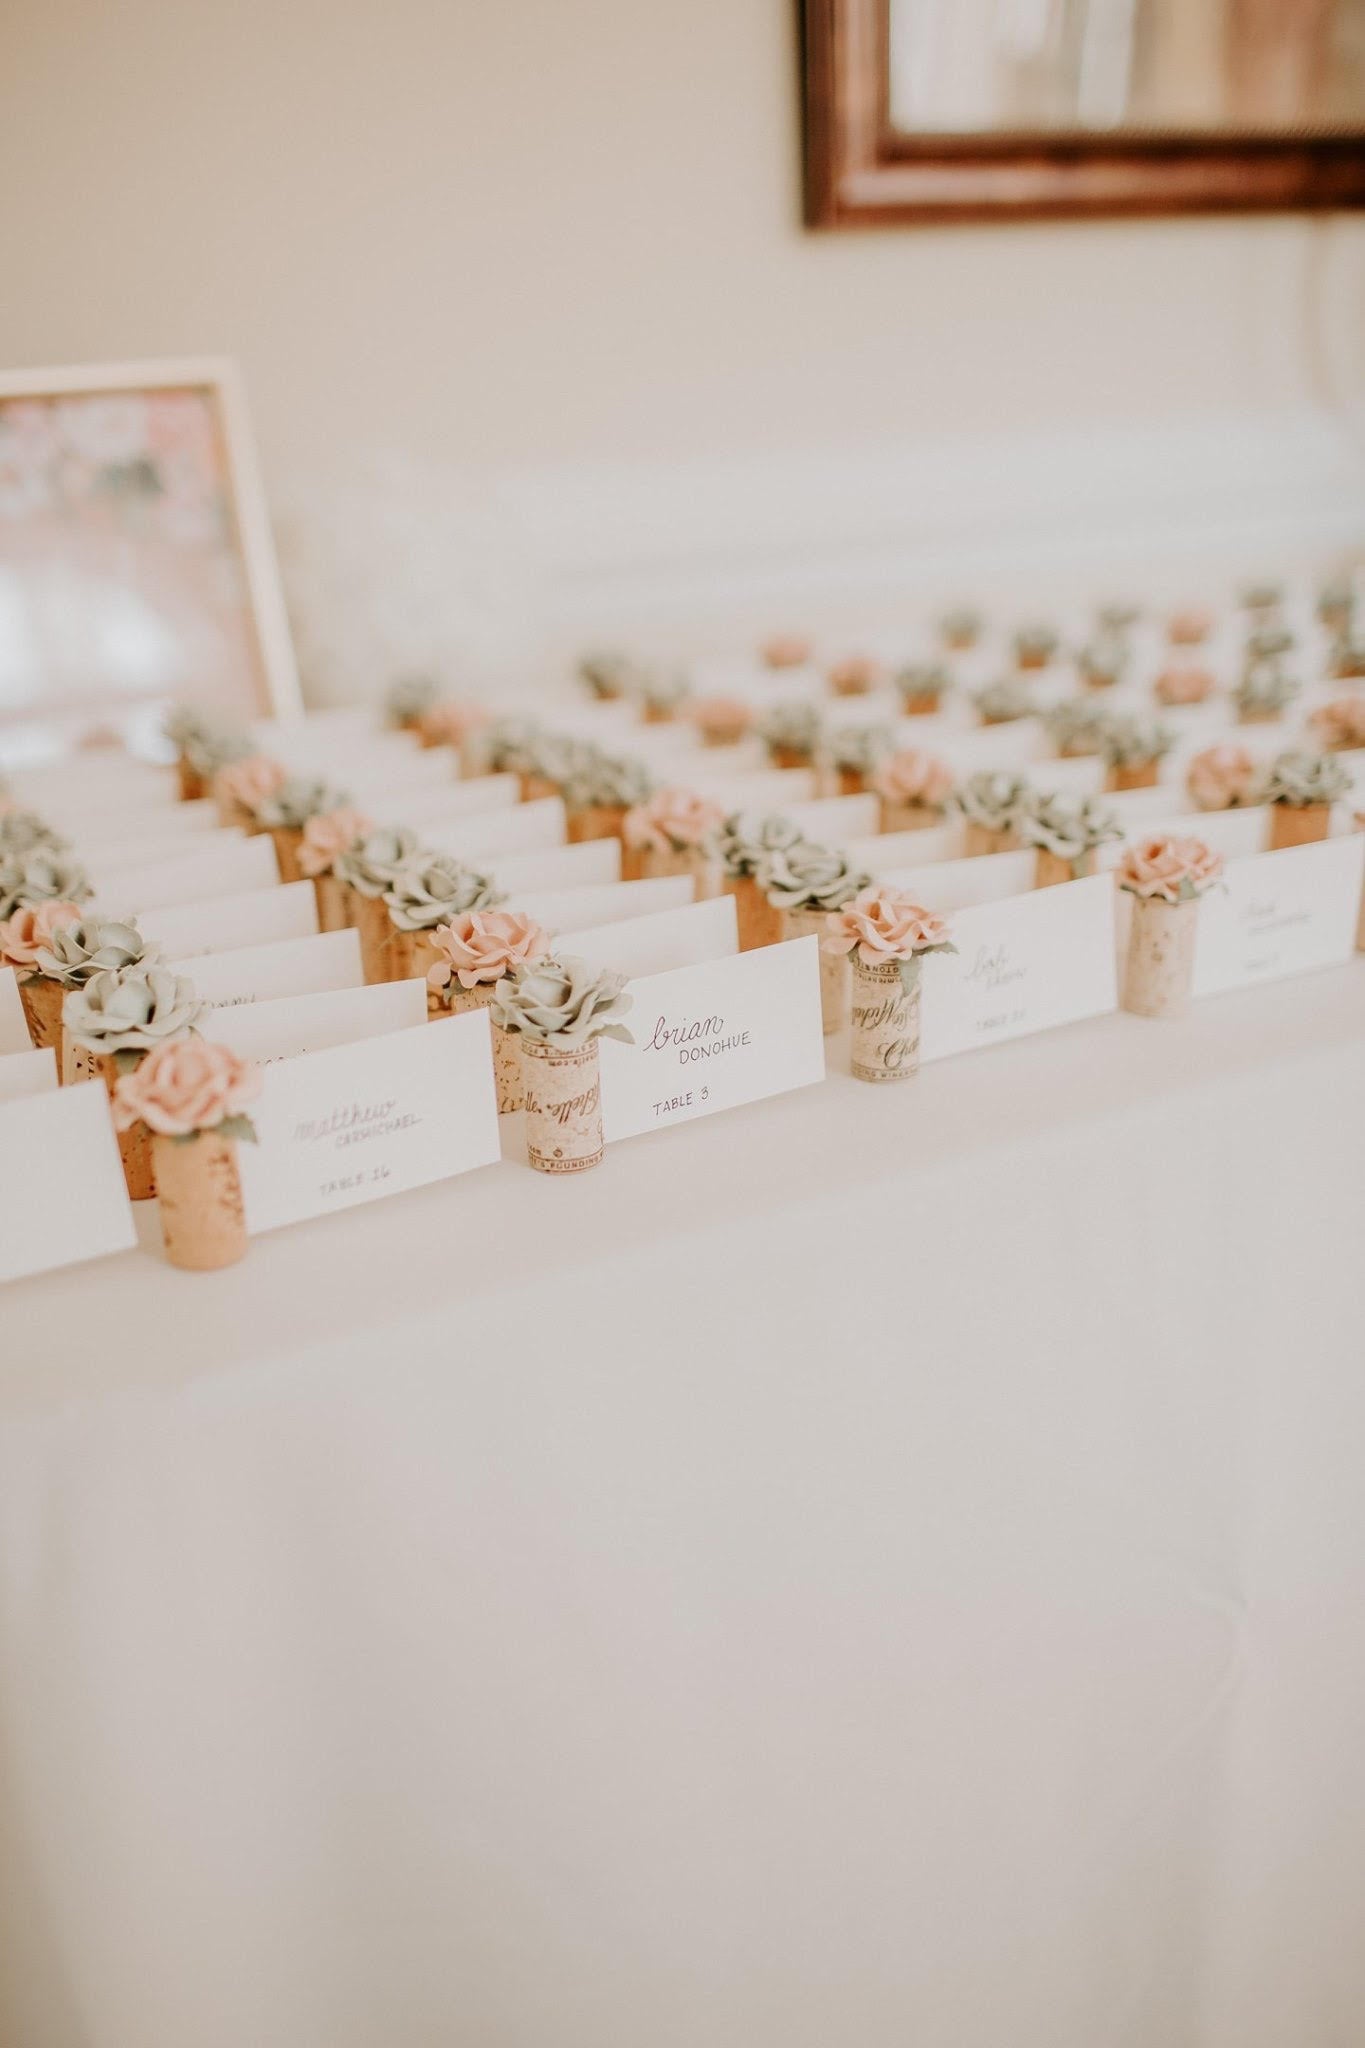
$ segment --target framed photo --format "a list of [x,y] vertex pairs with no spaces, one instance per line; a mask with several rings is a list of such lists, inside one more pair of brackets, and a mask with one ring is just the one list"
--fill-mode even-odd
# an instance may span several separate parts
[[298,680],[241,382],[232,363],[210,360],[0,373],[0,763],[19,764],[84,744],[119,738],[137,753],[156,756],[165,707],[183,699],[238,721],[300,709]]
[[1365,204],[1365,0],[803,0],[806,223],[827,228],[967,220],[1358,206]]

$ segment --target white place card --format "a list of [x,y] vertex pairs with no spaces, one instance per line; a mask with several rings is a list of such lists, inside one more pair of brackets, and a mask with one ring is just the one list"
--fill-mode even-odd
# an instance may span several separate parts
[[[87,838],[113,851],[125,844],[134,844],[154,834],[159,842],[195,841],[202,835],[214,835],[233,828],[222,828],[217,805],[209,798],[143,810],[134,805],[108,808],[87,805],[74,807],[62,829],[83,849]],[[57,814],[50,808],[47,814],[60,824]]]
[[1113,882],[1111,876],[1101,875],[967,908],[951,918],[956,955],[932,955],[924,961],[921,1015],[921,1060],[926,1062],[1105,1013],[1117,1007]]
[[437,831],[428,826],[423,829],[423,840],[435,849],[477,862],[487,862],[503,852],[525,852],[562,846],[565,840],[566,814],[562,798],[548,797],[502,810],[445,821]]
[[[1195,837],[1223,856],[1226,861],[1247,859],[1266,851],[1271,822],[1268,806],[1258,806],[1213,812],[1171,814],[1145,821],[1131,831],[1129,842],[1155,834]],[[1123,855],[1123,844],[1111,844],[1102,850],[1109,865],[1116,865]]]
[[356,806],[382,821],[402,821],[405,817],[407,804],[415,798],[434,793],[448,793],[458,786],[451,754],[446,748],[426,750],[408,750],[386,754],[376,761],[366,756],[327,765],[327,778],[341,785],[350,793]]
[[878,880],[892,872],[965,857],[965,836],[961,820],[954,819],[941,826],[879,834],[851,839],[843,845],[848,859]]
[[4,966],[0,968],[0,1054],[20,1053],[32,1049],[32,1043],[25,1016],[16,973],[12,968]]
[[517,805],[520,795],[520,778],[516,775],[499,773],[458,782],[450,782],[437,789],[425,790],[405,798],[402,813],[403,823],[425,834],[429,827],[437,832],[448,823],[457,829],[464,818],[492,811],[502,811]]
[[[358,931],[345,929],[245,948],[214,952],[172,961],[172,972],[189,977],[199,998],[217,1007],[235,1007],[279,998],[360,987],[364,982]],[[206,1034],[212,1036],[212,1019],[205,1024]]]
[[728,814],[738,811],[749,811],[790,813],[791,806],[815,801],[817,797],[815,773],[811,769],[768,770],[753,773],[689,772],[683,785],[722,804]]
[[246,835],[238,827],[217,827],[211,831],[196,831],[189,834],[162,834],[148,822],[137,837],[106,838],[72,834],[76,853],[92,876],[98,877],[105,868],[124,869],[151,865],[158,862],[177,862],[185,855],[244,843]]
[[728,895],[633,918],[563,933],[555,942],[561,954],[584,958],[634,979],[733,955],[739,950],[735,899]]
[[1365,862],[1365,835],[1354,834],[1228,863],[1222,881],[1201,896],[1193,982],[1194,996],[1200,997],[1341,963],[1353,955]]
[[202,852],[188,849],[172,858],[147,864],[109,867],[94,877],[101,908],[115,915],[136,914],[150,904],[166,906],[269,887],[280,882],[274,846],[268,835],[260,834],[225,847],[212,847]]
[[0,1054],[0,1102],[48,1091],[57,1087],[58,1079],[55,1053],[50,1047]]
[[790,807],[783,813],[796,823],[804,836],[817,845],[841,847],[851,839],[876,834],[880,819],[880,800],[874,793],[824,798]]
[[694,884],[691,876],[674,876],[565,889],[510,891],[507,905],[533,917],[552,934],[571,929],[585,929],[681,906],[694,900]]
[[417,1187],[498,1161],[500,1150],[489,1020],[483,1009],[280,1062],[265,1069],[262,1093],[250,1111],[259,1142],[240,1146],[238,1156],[248,1228],[256,1233]]
[[121,752],[73,755],[62,761],[13,773],[10,793],[21,806],[45,813],[59,809],[67,813],[81,805],[146,809],[154,807],[176,808],[178,797],[177,780],[172,770],[143,762]]
[[499,853],[494,864],[496,885],[504,891],[561,889],[620,882],[622,843],[614,836],[572,844],[517,853]]
[[1057,795],[1069,800],[1089,796],[1102,797],[1106,768],[1098,756],[1074,757],[1055,757],[1025,763],[1024,772],[1033,788],[1042,795]]
[[817,940],[812,936],[647,977],[632,984],[633,1006],[628,1021],[636,1042],[629,1046],[606,1038],[601,1041],[601,1091],[605,1138],[610,1141],[684,1122],[820,1081],[825,1071]]
[[878,877],[889,886],[907,893],[924,906],[943,915],[1034,890],[1037,864],[1034,850],[1021,850],[945,861],[890,870]]
[[22,1096],[0,1104],[0,1282],[127,1249],[136,1242],[133,1219],[105,1088],[94,1082]]
[[138,925],[145,939],[159,944],[165,957],[191,961],[199,955],[267,944],[287,939],[311,937],[317,930],[316,892],[310,880],[189,903],[150,907],[139,916]]
[[212,1039],[264,1064],[415,1027],[427,1019],[426,983],[420,979],[407,980],[269,1000],[213,1012],[211,1033]]

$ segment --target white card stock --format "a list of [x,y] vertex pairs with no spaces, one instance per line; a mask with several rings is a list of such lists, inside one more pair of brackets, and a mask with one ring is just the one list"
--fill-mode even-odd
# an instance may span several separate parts
[[556,948],[565,955],[584,958],[634,979],[717,959],[738,952],[735,899],[728,895],[590,928],[561,933]]
[[[172,970],[189,978],[201,1000],[219,1007],[235,1007],[279,998],[360,987],[364,981],[358,933],[352,928],[263,945],[210,953],[173,961]],[[212,1020],[206,1020],[206,1034],[212,1036]]]
[[110,838],[83,833],[71,835],[76,852],[98,888],[102,872],[107,869],[124,870],[160,862],[175,863],[190,853],[198,855],[209,850],[244,844],[245,835],[238,827],[216,827],[210,831],[195,830],[191,833],[162,833],[148,818],[137,836]]
[[173,905],[275,885],[280,881],[274,847],[269,835],[257,835],[226,846],[212,846],[202,851],[188,848],[168,858],[151,863],[110,866],[96,878],[101,908],[111,914],[136,914],[150,904]]
[[879,877],[889,886],[907,893],[927,908],[945,914],[1033,890],[1036,876],[1036,855],[1032,849],[936,862],[931,864],[891,870]]
[[121,752],[72,755],[62,762],[16,772],[11,776],[11,793],[18,805],[47,814],[60,812],[68,816],[84,807],[149,811],[154,808],[176,809],[179,790],[172,770],[141,762]]
[[452,853],[465,860],[485,862],[504,852],[524,852],[561,846],[565,841],[566,815],[562,798],[548,797],[505,809],[444,821],[437,830],[425,825],[422,834],[424,841],[437,850]]
[[[1154,834],[1195,837],[1223,856],[1226,861],[1249,859],[1266,851],[1271,821],[1268,807],[1259,806],[1213,812],[1197,812],[1178,815],[1170,814],[1142,824],[1129,834],[1131,841]],[[1122,845],[1103,848],[1112,866],[1122,859]]]
[[310,880],[188,903],[149,908],[138,917],[138,926],[145,939],[158,943],[166,957],[190,960],[201,954],[244,948],[313,935],[317,929],[316,893]]
[[100,807],[87,805],[70,808],[62,815],[60,806],[46,806],[44,814],[63,829],[84,854],[87,840],[108,848],[111,855],[120,847],[153,837],[159,842],[183,843],[231,829],[222,826],[216,804],[210,799],[145,808],[137,806]]
[[262,1093],[251,1111],[259,1142],[239,1146],[238,1156],[248,1228],[259,1232],[431,1183],[496,1161],[501,1156],[488,1016],[480,1010],[283,1061],[266,1068]]
[[1228,863],[1222,880],[1201,897],[1192,990],[1197,998],[1344,962],[1354,951],[1365,860],[1365,835],[1355,834]]
[[33,1048],[25,1017],[16,974],[11,967],[0,967],[0,1054],[20,1053]]
[[524,852],[499,853],[494,864],[496,884],[504,891],[560,889],[619,882],[621,870],[621,841],[614,837]]
[[753,773],[728,774],[688,770],[684,785],[724,805],[727,814],[738,811],[788,812],[793,805],[807,803],[816,799],[816,779],[813,771],[808,769],[764,770]]
[[611,1141],[694,1119],[820,1081],[825,1072],[817,941],[813,936],[647,977],[632,984],[633,1007],[628,1022],[636,1042],[629,1046],[606,1038],[601,1041],[601,1090],[605,1138]]
[[405,799],[402,809],[402,822],[426,834],[429,828],[438,833],[446,824],[457,830],[465,818],[514,807],[519,802],[520,782],[515,774],[495,774],[459,782],[448,782],[438,789],[426,790]]
[[1104,1013],[1116,1007],[1114,883],[1106,874],[963,909],[951,919],[956,955],[932,955],[924,960],[921,1013],[921,1059],[925,1062]]
[[807,839],[818,845],[843,846],[848,840],[876,833],[880,819],[880,800],[874,793],[825,798],[788,807],[783,813],[794,821]]
[[402,981],[264,1001],[215,1011],[207,1035],[242,1055],[264,1064],[411,1028],[424,1022],[427,1015],[426,983],[418,978]]
[[901,831],[856,838],[845,843],[845,850],[850,861],[879,880],[890,873],[963,857],[965,841],[961,821],[955,820],[939,826],[913,831]]
[[693,901],[694,885],[691,876],[674,876],[565,889],[511,891],[508,906],[526,912],[553,934],[570,929],[585,929],[678,907]]
[[48,1091],[57,1087],[58,1081],[55,1051],[49,1048],[0,1054],[0,1102]]
[[130,1248],[135,1242],[133,1219],[103,1083],[94,1082],[17,1097],[0,1105],[0,1282]]

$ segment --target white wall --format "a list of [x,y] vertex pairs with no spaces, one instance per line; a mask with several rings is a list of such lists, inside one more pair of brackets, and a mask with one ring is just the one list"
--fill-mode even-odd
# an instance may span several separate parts
[[[1315,259],[1308,226],[1287,218],[807,236],[799,227],[796,50],[791,0],[330,0],[8,0],[0,17],[0,358],[7,365],[228,351],[245,365],[273,501],[289,533],[301,607],[333,558],[358,542],[372,491],[395,615],[421,606],[452,550],[464,558],[493,486],[528,466],[558,474],[573,505],[581,466],[627,464],[662,477],[682,464],[755,463],[802,450],[842,456],[947,435],[1093,430],[1220,413],[1277,413],[1311,396],[1309,266],[1320,263],[1333,378],[1354,374],[1363,245],[1353,221]],[[470,603],[499,609],[520,537],[489,551]],[[430,561],[394,585],[434,523]],[[403,505],[429,507],[408,530]]]

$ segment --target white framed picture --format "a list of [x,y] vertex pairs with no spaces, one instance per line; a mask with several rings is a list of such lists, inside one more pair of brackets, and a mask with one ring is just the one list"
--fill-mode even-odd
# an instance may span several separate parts
[[186,701],[234,723],[300,708],[299,684],[241,378],[231,361],[209,359],[0,373],[0,765],[21,765],[108,739],[154,757],[163,750],[159,727],[168,703]]

